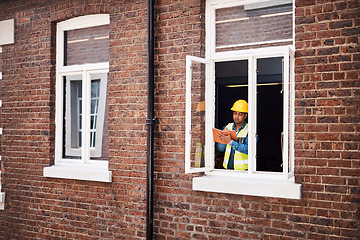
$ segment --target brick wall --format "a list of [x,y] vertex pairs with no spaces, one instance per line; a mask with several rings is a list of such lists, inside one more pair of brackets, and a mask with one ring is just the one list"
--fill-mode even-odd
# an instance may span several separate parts
[[[3,190],[7,193],[5,210],[0,212],[0,239],[145,239],[146,183],[146,130],[147,58],[146,1],[103,0],[75,1],[16,0],[0,2],[0,20],[15,18],[15,44],[3,46],[3,79],[1,83],[3,105],[1,119],[4,131],[1,150],[5,170]],[[187,1],[156,1],[156,98],[156,116],[160,121],[156,128],[155,169],[155,239],[356,239],[359,233],[358,207],[359,195],[359,61],[359,1],[326,1],[320,0],[296,1],[296,181],[304,186],[302,200],[291,200],[199,192],[191,191],[191,175],[184,175],[185,85],[185,55],[204,56],[204,1],[191,0]],[[113,172],[113,183],[105,183],[49,178],[42,177],[42,168],[52,164],[54,158],[55,42],[54,27],[56,22],[79,16],[97,13],[110,13],[110,70],[108,82],[109,104],[109,167]]]
[[329,236],[333,239],[356,239],[358,226],[359,176],[359,45],[359,1],[297,1],[296,16],[296,98],[296,162],[297,170],[296,179],[303,183],[303,199],[307,201],[300,216],[302,224],[296,224],[309,230],[309,238],[317,238]]
[[89,63],[108,62],[109,60],[109,40],[108,38],[109,34],[109,30],[108,26],[98,26],[96,27],[66,31],[66,44],[65,65],[69,65]]

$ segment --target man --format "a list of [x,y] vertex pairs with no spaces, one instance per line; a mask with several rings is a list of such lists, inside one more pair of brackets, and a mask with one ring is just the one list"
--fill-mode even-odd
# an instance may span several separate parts
[[225,151],[224,158],[223,166],[225,169],[246,170],[248,169],[248,123],[247,125],[246,120],[248,113],[248,103],[244,100],[237,100],[231,109],[233,112],[233,118],[234,122],[227,124],[224,128],[224,130],[236,130],[237,141],[232,140],[230,134],[226,135],[220,132],[218,135],[219,138],[227,144],[216,143],[217,149],[221,152]]

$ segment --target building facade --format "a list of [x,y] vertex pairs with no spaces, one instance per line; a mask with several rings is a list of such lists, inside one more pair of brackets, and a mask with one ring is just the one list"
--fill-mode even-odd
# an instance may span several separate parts
[[[150,235],[157,239],[357,239],[359,234],[359,98],[359,25],[360,5],[358,0],[250,0],[224,0],[154,1],[154,68],[149,63],[149,2],[140,0],[60,0],[1,0],[0,5],[1,166],[0,223],[0,239],[145,239]],[[230,108],[238,98],[248,101],[248,169],[244,171],[222,169],[223,154],[215,149],[211,128],[221,128],[232,120]],[[149,69],[154,72],[154,119],[148,119]],[[149,141],[146,130],[152,123],[154,127],[153,179],[149,179]],[[149,229],[149,206],[153,211]],[[150,191],[154,201],[147,198]]]

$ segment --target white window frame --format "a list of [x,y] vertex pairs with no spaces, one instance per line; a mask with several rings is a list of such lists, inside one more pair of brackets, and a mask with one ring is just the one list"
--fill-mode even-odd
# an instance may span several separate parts
[[15,19],[10,19],[6,20],[0,21],[0,45],[13,44],[15,41],[15,30],[14,32],[15,26]]
[[[108,161],[104,160],[94,160],[89,158],[92,156],[92,149],[90,148],[90,123],[91,101],[91,75],[96,74],[101,74],[106,75],[109,71],[109,62],[64,66],[64,32],[71,30],[106,25],[110,23],[109,14],[99,14],[95,15],[89,15],[75,18],[64,21],[57,24],[56,43],[56,92],[55,115],[55,165],[44,168],[43,176],[48,177],[74,179],[105,182],[111,182],[112,178],[112,172],[108,170]],[[63,136],[63,123],[64,96],[63,92],[64,86],[63,76],[72,76],[74,75],[81,75],[82,81],[82,110],[83,114],[82,121],[82,125],[83,129],[88,129],[89,131],[83,131],[82,138],[81,159],[73,159],[63,158]],[[102,96],[106,96],[106,92],[107,76],[101,80],[102,90]],[[103,109],[103,114],[106,109]]]
[[[205,64],[205,86],[207,86],[205,89],[205,109],[209,109],[208,111],[205,111],[205,142],[213,142],[212,128],[215,123],[213,114],[211,114],[211,109],[214,109],[215,100],[214,102],[215,90],[214,72],[215,68],[214,61],[201,58],[193,56],[186,56],[186,106],[185,141],[186,144],[185,149],[185,173],[189,173],[204,172],[209,173],[214,167],[213,161],[209,161],[211,155],[207,156],[206,154],[205,163],[205,167],[196,168],[192,168],[190,159],[191,151],[191,143],[192,145],[191,137],[192,133],[191,124],[191,113],[192,109],[191,89],[192,71],[192,67],[193,63]],[[205,151],[203,152],[210,153],[214,153],[214,144],[205,144]]]
[[[102,149],[102,142],[103,130],[105,111],[106,95],[107,77],[107,71],[100,71],[90,71],[80,72],[74,75],[65,75],[59,74],[63,77],[67,77],[66,81],[66,85],[70,86],[70,82],[74,80],[81,81],[82,78],[78,77],[85,75],[87,80],[94,79],[100,79],[100,90],[98,107],[97,120],[97,127],[94,131],[96,132],[95,145],[97,147],[90,147],[90,157],[101,157]],[[73,117],[72,114],[75,114],[77,118],[79,114],[78,109],[76,110],[71,109],[73,111],[69,111],[69,116],[65,118],[66,120],[66,129],[65,144],[66,152],[71,156],[82,156],[82,148],[75,148],[71,147],[71,133],[75,130],[70,129],[73,127],[71,123]],[[67,91],[66,95],[68,99],[66,101],[67,107],[65,108],[69,109],[71,104],[70,99],[70,87],[65,90]],[[83,92],[91,91],[91,89],[83,89]],[[79,126],[76,126],[77,130],[77,134],[79,130]]]
[[[244,4],[245,1],[237,1],[236,5],[234,1],[227,2],[215,0],[216,1],[207,1],[207,12],[206,31],[210,30],[210,34],[206,34],[206,59],[191,56],[187,56],[186,69],[186,122],[185,173],[204,172],[204,176],[193,178],[193,190],[246,195],[264,196],[297,199],[301,199],[301,184],[296,184],[294,180],[294,98],[295,94],[294,83],[294,50],[293,46],[288,46],[272,47],[215,53],[215,41],[213,28],[215,24],[215,14],[214,7],[218,8]],[[249,169],[245,171],[214,169],[214,145],[212,131],[215,121],[215,62],[230,61],[235,60],[247,60],[249,65],[248,71],[248,92],[249,112],[248,116],[249,128],[249,147],[248,151],[249,163]],[[256,60],[263,58],[274,58],[276,57],[284,57],[284,70],[283,74],[284,94],[284,123],[283,127],[284,131],[283,138],[283,172],[264,172],[256,171],[256,73]],[[194,62],[206,64],[205,97],[205,166],[201,168],[192,168],[190,156],[191,132],[191,66]]]

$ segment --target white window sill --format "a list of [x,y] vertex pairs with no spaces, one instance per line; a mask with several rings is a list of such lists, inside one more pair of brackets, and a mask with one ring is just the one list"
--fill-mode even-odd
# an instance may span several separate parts
[[4,192],[0,192],[0,210],[4,210],[5,204],[5,193]]
[[297,184],[290,180],[264,179],[245,178],[222,176],[216,176],[206,175],[208,176],[197,177],[193,178],[193,190],[211,192],[226,193],[231,194],[256,196],[271,197],[293,199],[301,199],[301,184]]
[[46,177],[58,178],[71,179],[91,181],[106,182],[111,182],[112,180],[112,172],[106,169],[102,168],[88,167],[84,165],[85,166],[70,166],[54,165],[49,167],[45,167],[43,172],[43,176]]

